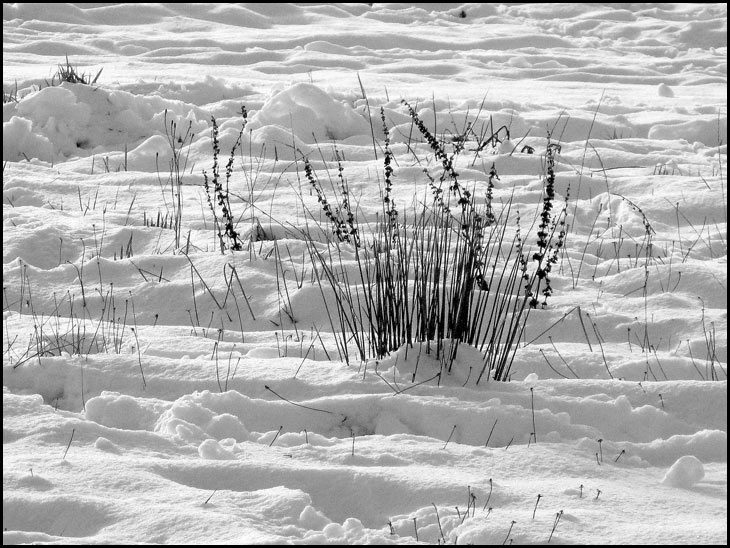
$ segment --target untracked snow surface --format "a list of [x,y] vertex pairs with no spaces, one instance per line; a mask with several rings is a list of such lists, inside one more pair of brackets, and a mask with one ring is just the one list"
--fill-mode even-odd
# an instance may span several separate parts
[[[3,4],[3,543],[476,544],[727,544],[727,6],[718,4],[71,4]],[[451,341],[414,341],[378,357],[345,355],[332,330],[341,324],[319,260],[326,257],[360,296],[355,244],[338,241],[311,179],[315,176],[332,207],[356,212],[364,243],[383,226],[386,184],[405,224],[429,201],[445,165],[415,123],[408,106],[444,148],[477,203],[493,203],[500,224],[534,250],[546,191],[548,157],[554,157],[554,212],[566,212],[565,235],[551,275],[553,294],[531,311],[505,382],[482,375],[486,349],[461,343],[452,364],[443,357]],[[217,172],[243,250],[222,249],[211,207],[224,223],[212,180]],[[67,63],[94,84],[59,82],[56,71]],[[248,119],[225,180],[229,156],[243,124],[242,105]],[[214,168],[214,117],[220,153]]]

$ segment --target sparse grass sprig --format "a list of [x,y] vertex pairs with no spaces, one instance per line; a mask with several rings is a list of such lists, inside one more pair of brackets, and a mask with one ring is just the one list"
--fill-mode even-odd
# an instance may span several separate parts
[[355,214],[353,213],[350,196],[349,186],[346,179],[343,174],[344,170],[340,154],[335,145],[335,154],[337,161],[339,188],[341,199],[339,208],[340,212],[340,216],[344,219],[343,225],[344,235],[344,241],[353,243],[355,247],[360,247],[360,240],[359,231]]
[[415,125],[425,139],[436,156],[436,159],[440,161],[443,167],[443,172],[441,178],[442,183],[447,178],[451,179],[452,183],[450,188],[454,192],[459,192],[461,188],[458,182],[459,174],[455,171],[453,163],[453,156],[449,157],[444,150],[442,145],[428,129],[415,110],[406,100],[401,101],[406,107]]
[[[167,210],[164,223],[166,227],[168,214],[170,218],[169,223],[175,234],[174,246],[176,250],[181,247],[183,204],[183,175],[186,169],[190,151],[190,145],[194,137],[192,130],[192,121],[190,121],[184,133],[178,131],[178,123],[174,120],[168,120],[168,109],[164,111],[165,134],[170,150],[170,158],[168,162],[168,175],[164,184],[159,175],[159,152],[155,158],[159,183],[162,190],[163,201]],[[167,190],[170,194],[170,205],[168,206],[166,195]],[[160,220],[158,212],[158,227]]]
[[347,186],[342,173],[342,166],[338,163],[338,173],[341,178],[341,191],[343,194],[342,203],[347,215],[346,219],[342,216],[340,206],[333,207],[327,198],[322,185],[316,175],[308,159],[304,157],[304,164],[305,176],[310,185],[317,195],[317,199],[324,214],[331,226],[332,234],[336,237],[339,242],[354,243],[359,243],[359,238],[354,240],[358,232],[354,216],[350,208]]
[[384,109],[381,106],[381,118],[383,126],[384,140],[384,148],[383,146],[384,158],[383,162],[384,170],[384,191],[382,200],[384,208],[384,214],[388,236],[392,238],[397,236],[396,228],[398,223],[398,210],[394,199],[392,195],[393,184],[392,179],[394,172],[392,165],[393,161],[393,154],[390,145],[390,136],[386,121]]
[[[206,192],[208,204],[213,214],[215,228],[222,255],[226,249],[233,251],[239,251],[243,249],[239,234],[236,229],[236,224],[230,202],[230,184],[236,152],[241,144],[242,136],[247,123],[247,112],[244,105],[241,110],[242,120],[242,126],[231,150],[228,161],[225,167],[225,184],[221,181],[219,159],[220,150],[219,135],[219,129],[215,118],[211,117],[212,128],[211,133],[213,153],[212,179],[209,180],[207,171],[203,170],[204,188]],[[220,208],[220,216],[216,208]]]
[[[530,308],[536,308],[539,302],[540,286],[544,283],[541,293],[544,297],[543,306],[547,305],[547,298],[552,295],[551,281],[549,276],[553,265],[557,263],[560,250],[563,245],[566,233],[565,226],[567,203],[561,215],[557,219],[551,214],[555,198],[555,154],[560,152],[560,145],[551,142],[548,138],[545,160],[544,192],[543,203],[537,235],[537,241],[538,251],[533,254],[532,258],[537,264],[535,273],[537,278],[537,286],[531,289],[532,296],[530,302]],[[553,244],[553,238],[559,225],[560,230]]]

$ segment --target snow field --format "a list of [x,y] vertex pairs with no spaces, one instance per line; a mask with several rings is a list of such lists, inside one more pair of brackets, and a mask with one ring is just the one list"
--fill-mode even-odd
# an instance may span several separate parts
[[[3,106],[3,424],[4,542],[305,543],[637,543],[727,543],[727,455],[726,8],[715,5],[600,7],[589,5],[220,5],[97,6],[4,4],[4,90],[17,85],[19,99]],[[450,146],[456,135],[468,137],[455,169],[483,203],[491,164],[497,169],[495,205],[511,201],[526,239],[535,244],[533,222],[542,204],[547,133],[561,144],[556,167],[556,208],[567,202],[569,231],[547,308],[532,310],[507,382],[474,381],[484,357],[463,344],[448,376],[426,343],[400,348],[384,358],[346,365],[336,349],[329,318],[332,294],[319,289],[302,230],[323,246],[333,235],[300,165],[305,155],[335,202],[339,158],[362,227],[373,228],[382,212],[383,158],[382,105],[394,158],[393,198],[409,211],[428,198],[424,168],[438,179],[440,168],[400,99],[412,104],[427,127]],[[230,180],[231,207],[246,250],[221,255],[201,174],[213,170],[212,116],[219,126],[221,172],[241,128],[241,104],[250,114]],[[176,122],[184,157],[180,235],[171,230],[174,188],[168,181],[170,121]],[[94,75],[104,65],[100,85],[45,85],[43,75],[66,54]],[[355,280],[354,251],[342,245],[336,259]],[[481,139],[503,125],[502,142],[480,148]]]

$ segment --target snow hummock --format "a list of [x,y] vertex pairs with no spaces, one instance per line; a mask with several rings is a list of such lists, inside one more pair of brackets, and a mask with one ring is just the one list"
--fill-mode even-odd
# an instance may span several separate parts
[[673,487],[686,488],[691,488],[705,477],[704,467],[701,461],[692,455],[686,455],[681,457],[672,465],[663,478],[662,483]]
[[343,102],[335,100],[323,90],[313,84],[299,83],[279,92],[265,102],[252,120],[249,129],[253,130],[265,127],[274,126],[306,143],[344,141],[350,137],[363,135],[369,132],[368,122],[350,106]]

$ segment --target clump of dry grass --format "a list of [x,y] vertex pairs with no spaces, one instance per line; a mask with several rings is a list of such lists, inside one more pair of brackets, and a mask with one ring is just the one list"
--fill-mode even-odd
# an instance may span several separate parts
[[58,85],[54,83],[57,79],[59,84],[65,82],[76,84],[94,85],[97,82],[103,70],[103,66],[92,79],[91,72],[90,74],[79,72],[78,67],[72,66],[66,54],[66,60],[65,64],[59,64],[56,72],[51,81],[48,85]]
[[[555,156],[560,146],[548,142],[545,158],[544,193],[537,234],[537,251],[531,254],[521,237],[518,214],[513,212],[510,198],[496,213],[492,195],[498,176],[494,165],[489,172],[486,194],[479,198],[475,187],[463,184],[456,167],[464,143],[456,143],[451,153],[428,129],[411,105],[404,102],[414,125],[427,144],[441,172],[435,176],[423,169],[427,196],[423,203],[409,208],[398,207],[393,198],[393,160],[384,113],[380,110],[385,132],[383,171],[382,211],[375,228],[365,238],[349,205],[346,186],[342,184],[340,206],[332,207],[306,158],[304,170],[336,237],[326,245],[305,234],[320,288],[334,295],[333,308],[327,308],[340,353],[344,360],[381,358],[404,345],[425,344],[427,352],[434,352],[446,373],[451,371],[461,342],[481,349],[484,360],[476,382],[485,377],[507,381],[518,343],[531,309],[545,305],[552,292],[549,276],[564,243],[566,207],[554,213]],[[352,254],[356,268],[348,268],[341,257]],[[515,216],[518,224],[510,238],[507,231]],[[341,181],[343,167],[337,163]]]
[[9,103],[11,102],[15,103],[19,102],[18,87],[17,81],[15,81],[14,87],[8,89],[8,91],[3,90],[3,104]]

